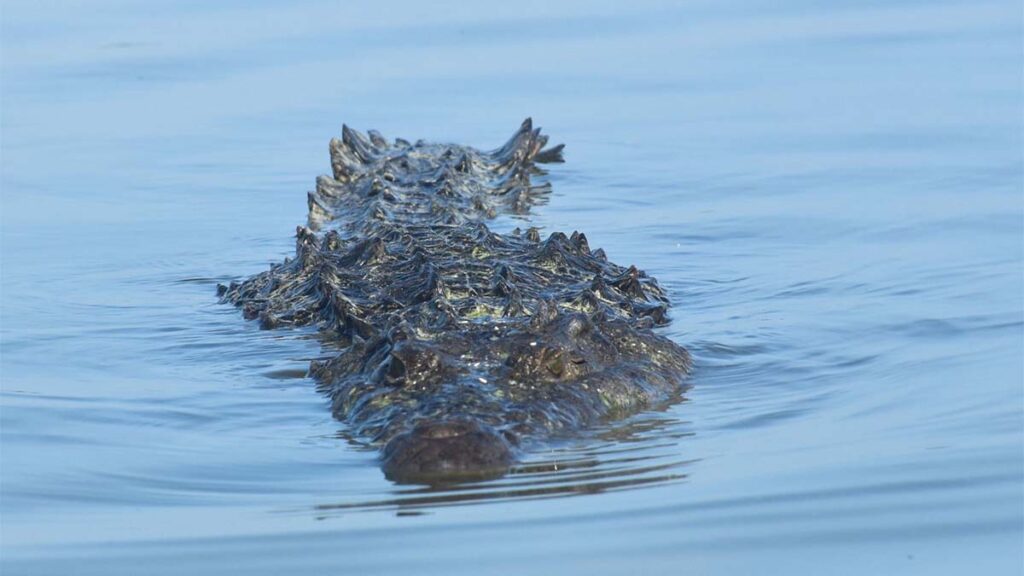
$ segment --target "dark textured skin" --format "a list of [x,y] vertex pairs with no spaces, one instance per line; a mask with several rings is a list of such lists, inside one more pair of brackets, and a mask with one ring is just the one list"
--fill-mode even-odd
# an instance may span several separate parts
[[562,145],[546,149],[547,138],[527,120],[507,144],[489,153],[461,146],[397,140],[391,144],[373,130],[366,136],[344,126],[342,139],[330,141],[332,177],[322,176],[308,197],[309,221],[297,230],[296,256],[243,282],[218,287],[223,300],[240,306],[248,319],[257,319],[264,328],[316,325],[335,357],[311,364],[310,373],[332,400],[334,416],[349,424],[354,435],[381,446],[385,476],[400,482],[433,482],[504,475],[527,444],[611,418],[618,418],[679,397],[691,359],[684,349],[651,329],[667,322],[667,299],[655,280],[639,270],[610,263],[601,249],[591,250],[584,234],[555,232],[542,241],[536,228],[497,235],[484,224],[498,213],[524,214],[550,187],[531,184],[530,175],[543,173],[536,164],[562,161]]

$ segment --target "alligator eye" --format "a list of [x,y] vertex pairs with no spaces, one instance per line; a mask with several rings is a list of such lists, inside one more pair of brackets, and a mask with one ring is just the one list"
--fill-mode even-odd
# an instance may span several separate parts
[[391,355],[389,365],[384,379],[390,384],[394,385],[403,383],[405,381],[407,372],[406,367],[404,362],[396,356]]
[[564,372],[564,360],[561,351],[553,351],[545,361],[544,363],[545,367],[551,374],[557,378],[560,378]]

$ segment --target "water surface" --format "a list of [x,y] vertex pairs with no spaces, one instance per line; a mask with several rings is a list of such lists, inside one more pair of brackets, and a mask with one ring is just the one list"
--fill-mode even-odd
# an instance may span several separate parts
[[[1021,14],[1018,2],[714,2],[380,3],[357,7],[328,2],[99,2],[6,2],[2,14],[2,318],[0,325],[0,568],[13,574],[347,573],[496,574],[1019,573],[1024,565],[1024,233]],[[329,171],[326,144],[343,122],[397,136],[497,147],[528,114],[566,148],[567,164],[552,169],[553,196],[530,217],[547,232],[581,230],[616,263],[637,263],[669,289],[675,306],[667,335],[692,350],[697,364],[685,402],[553,443],[504,479],[446,489],[393,485],[379,471],[374,450],[351,440],[304,372],[320,344],[306,331],[262,331],[215,298],[215,284],[255,273],[288,255],[315,175]]]

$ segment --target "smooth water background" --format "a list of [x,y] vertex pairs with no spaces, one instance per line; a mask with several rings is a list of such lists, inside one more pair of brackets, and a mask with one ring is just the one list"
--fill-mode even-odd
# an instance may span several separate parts
[[[25,1],[2,6],[2,390],[0,398],[0,566],[4,574],[508,574],[1020,573],[1024,564],[1024,303],[1022,161],[1022,9],[1018,1],[783,1],[430,3]],[[375,451],[351,442],[303,372],[320,347],[307,331],[261,331],[214,297],[215,283],[257,272],[288,255],[315,175],[329,171],[327,143],[343,123],[395,135],[497,147],[527,114],[567,147],[567,164],[552,168],[553,197],[531,217],[547,231],[581,229],[617,263],[638,263],[672,292],[674,322],[664,333],[693,350],[697,366],[686,402],[554,444],[507,479],[447,490],[392,485],[378,471]]]

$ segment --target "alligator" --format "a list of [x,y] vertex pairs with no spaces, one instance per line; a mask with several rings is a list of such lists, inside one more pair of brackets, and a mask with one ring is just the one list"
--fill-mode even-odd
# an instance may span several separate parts
[[553,233],[543,240],[537,227],[497,234],[486,225],[500,213],[525,219],[532,206],[550,195],[551,183],[532,184],[530,176],[547,174],[537,165],[563,162],[563,145],[547,147],[548,138],[527,119],[504,146],[489,152],[464,146],[385,138],[374,129],[364,134],[343,125],[342,138],[329,141],[332,176],[320,176],[308,198],[308,222],[297,228],[295,255],[244,281],[217,286],[221,301],[239,306],[246,319],[257,320],[262,328],[316,326],[324,344],[325,358],[311,362],[309,373],[331,401],[333,416],[347,424],[352,436],[381,449],[380,462],[386,478],[401,483],[436,483],[498,477],[507,474],[525,451],[548,439],[680,399],[692,361],[686,349],[653,330],[667,323],[668,298],[655,279],[639,269],[611,263],[602,249],[591,249],[584,233]]

